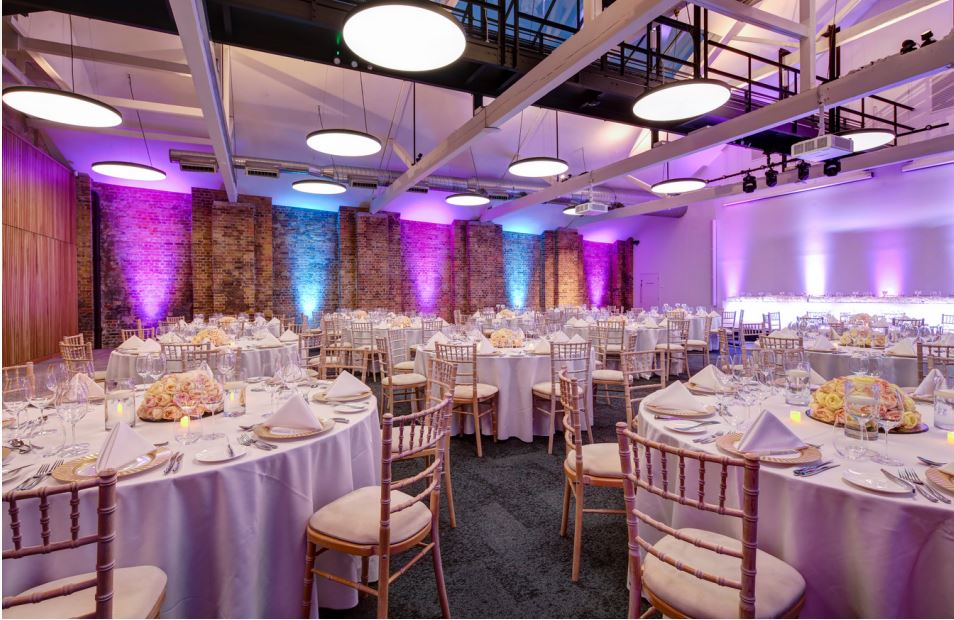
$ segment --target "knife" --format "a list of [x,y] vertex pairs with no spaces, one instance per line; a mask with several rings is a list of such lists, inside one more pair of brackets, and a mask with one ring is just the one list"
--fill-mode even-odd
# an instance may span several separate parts
[[890,480],[906,488],[914,494],[916,489],[914,485],[906,481],[886,470],[882,468],[881,470],[884,475]]
[[177,458],[180,453],[178,452],[174,452],[171,457],[167,465],[163,471],[164,475],[168,475],[172,470],[175,464]]
[[175,461],[175,464],[173,468],[172,473],[177,473],[179,470],[184,455],[181,451]]

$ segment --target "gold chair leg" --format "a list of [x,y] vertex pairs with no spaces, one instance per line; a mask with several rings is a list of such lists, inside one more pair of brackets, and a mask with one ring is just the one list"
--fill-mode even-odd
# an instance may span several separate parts
[[[361,577],[361,583],[366,586],[369,584],[369,556],[362,556]],[[359,592],[359,598],[365,598],[369,595],[364,592]]]
[[575,517],[574,528],[573,551],[572,569],[571,580],[575,582],[579,581],[580,562],[582,543],[583,507],[583,485],[577,481],[574,486],[576,487],[575,494]]
[[568,526],[569,506],[571,487],[570,479],[566,478],[565,479],[561,521],[560,536],[565,537],[567,533]]
[[314,575],[312,571],[314,567],[315,555],[315,544],[309,541],[306,544],[306,552],[305,571],[302,596],[302,604],[301,608],[302,618],[310,618],[310,614]]
[[389,589],[390,573],[390,553],[386,552],[380,559],[379,566],[379,574],[377,592],[378,603],[377,606],[377,618],[382,620],[388,618]]
[[446,443],[445,447],[444,466],[444,479],[447,498],[450,524],[451,528],[456,528],[456,514],[453,493],[451,469],[450,450],[450,435],[445,438]]
[[443,571],[438,528],[436,523],[432,530],[432,538],[434,545],[432,552],[432,558],[434,566],[435,577],[439,600],[443,618],[450,618],[449,603],[445,583]]
[[476,440],[477,456],[482,459],[482,436],[481,421],[479,409],[479,401],[472,401],[472,408],[474,421]]
[[553,450],[555,431],[556,403],[552,395],[550,399],[549,426],[548,455],[553,455]]

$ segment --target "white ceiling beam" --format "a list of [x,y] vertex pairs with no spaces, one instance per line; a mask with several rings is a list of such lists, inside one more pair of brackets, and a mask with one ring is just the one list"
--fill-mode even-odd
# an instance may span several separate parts
[[89,93],[87,96],[93,97],[111,106],[134,110],[188,117],[199,118],[203,116],[203,109],[196,107],[186,106],[149,101],[107,96]]
[[798,187],[812,188],[817,187],[826,181],[833,182],[848,179],[860,180],[867,171],[941,153],[954,152],[954,133],[938,137],[861,154],[841,160],[842,172],[834,177],[824,176],[821,165],[812,165],[809,182],[797,183],[797,171],[792,169],[779,174],[778,185],[774,188],[763,189],[751,194],[744,194],[741,182],[710,187],[678,196],[667,197],[617,209],[604,215],[590,217],[577,225],[581,228],[609,220],[623,219],[712,200],[739,197],[755,200],[776,195],[798,191]]
[[[35,124],[46,127],[67,129],[71,131],[82,131],[105,135],[134,138],[141,141],[143,135],[137,130],[130,130],[113,127],[93,127],[71,126],[66,127],[60,124],[40,119],[32,119]],[[146,140],[211,146],[212,142],[208,137],[145,131]]]
[[186,76],[191,75],[187,64],[168,61],[105,50],[74,45],[74,46],[59,42],[25,37],[20,37],[15,41],[4,41],[4,49],[15,49],[69,58],[71,54],[75,59],[178,74]]
[[[721,14],[793,39],[799,39],[809,34],[804,25],[798,22],[793,21],[755,7],[743,4],[737,0],[693,0],[693,4],[704,7]],[[816,36],[813,29],[809,36]]]
[[225,190],[230,201],[235,202],[238,196],[236,176],[232,163],[232,148],[229,136],[219,88],[219,82],[211,49],[203,0],[170,0],[170,6],[191,72],[198,100],[203,112]]
[[678,4],[678,0],[618,0],[561,45],[487,106],[479,108],[472,117],[422,158],[418,163],[399,177],[378,197],[372,203],[371,212],[377,212],[453,158],[487,131],[492,131],[568,79],[608,50],[642,32],[651,20],[667,12]]
[[800,65],[803,69],[799,76],[798,87],[799,93],[815,88],[817,71],[816,66],[817,51],[816,32],[816,0],[799,0],[799,16],[801,24],[805,27],[806,34],[799,39],[798,56]]
[[821,101],[827,107],[837,106],[949,68],[954,61],[954,36],[949,36],[931,45],[907,54],[891,56],[854,71],[839,79],[829,82],[716,125],[701,128],[676,141],[660,144],[649,151],[637,154],[585,174],[577,175],[553,186],[502,204],[482,215],[481,220],[495,220],[520,210],[580,191],[591,185],[597,185],[644,168],[685,157],[815,113]]
[[768,45],[774,47],[782,47],[792,49],[799,49],[799,44],[794,41],[788,41],[780,39],[772,39],[760,37],[737,35],[733,40],[740,42],[744,42],[764,45]]

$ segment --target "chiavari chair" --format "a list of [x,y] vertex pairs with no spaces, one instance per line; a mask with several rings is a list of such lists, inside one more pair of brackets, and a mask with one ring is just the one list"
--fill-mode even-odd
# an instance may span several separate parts
[[[720,329],[734,330],[736,323],[736,312],[723,310],[721,317]],[[717,330],[710,330],[714,332]]]
[[421,343],[423,344],[427,343],[432,336],[443,328],[443,323],[441,319],[437,318],[430,319],[422,318],[421,321]]
[[[165,595],[167,576],[160,568],[147,565],[115,569],[116,522],[117,502],[115,470],[104,470],[91,480],[3,493],[3,503],[7,505],[13,547],[3,550],[3,562],[92,545],[96,545],[96,571],[59,579],[34,587],[14,596],[3,596],[2,606],[4,618],[66,618],[85,617],[108,618],[157,618]],[[98,493],[96,533],[81,536],[80,491],[96,488]],[[50,526],[50,509],[59,506],[66,507],[66,501],[60,503],[56,501],[60,495],[69,495],[70,537],[51,542],[55,535]],[[24,509],[33,509],[34,501],[39,512],[41,544],[25,546],[22,533]]]
[[9,381],[22,378],[29,383],[31,387],[36,388],[35,370],[33,362],[26,362],[25,364],[6,367],[2,368],[2,379],[4,386]]
[[681,309],[675,309],[677,310],[672,310],[665,312],[665,317],[668,319],[672,319],[681,320],[686,318],[686,312]]
[[705,335],[705,339],[691,339],[687,338],[686,343],[686,354],[687,374],[690,374],[688,369],[690,355],[697,354],[702,358],[702,367],[706,366],[710,363],[709,348],[709,342],[708,338],[711,331],[712,317],[706,316],[704,319],[704,328],[701,332]]
[[[450,612],[443,575],[439,534],[439,514],[441,475],[444,458],[444,446],[450,420],[451,399],[447,398],[439,404],[420,412],[397,417],[387,414],[383,418],[381,461],[381,485],[357,489],[323,507],[313,514],[307,525],[305,576],[302,598],[302,618],[310,617],[315,575],[377,597],[377,618],[388,618],[389,586],[430,551],[433,560],[438,596],[443,617],[450,618]],[[362,563],[360,583],[315,567],[316,556],[329,550],[360,557]],[[399,460],[409,461],[426,450],[435,451],[435,459],[425,459],[422,469],[403,478],[394,477],[392,463]],[[392,572],[391,558],[415,548],[420,550],[402,567]],[[375,589],[368,585],[369,560],[377,556],[379,578]],[[417,484],[424,484],[423,490],[415,493]]]
[[[456,382],[456,366],[452,363],[432,358],[427,363],[427,382],[424,390],[425,400],[424,406],[427,408],[435,406],[453,394]],[[451,528],[456,528],[456,514],[454,502],[451,469],[451,456],[450,429],[448,428],[444,443],[444,457],[443,470],[444,486],[442,490],[446,492],[448,507],[449,521]],[[436,451],[432,449],[421,452],[421,456],[432,459],[436,457]]]
[[[632,428],[637,415],[639,402],[646,396],[657,389],[666,387],[668,379],[664,362],[664,352],[657,350],[651,350],[637,351],[626,351],[622,356],[621,362],[625,410],[628,427]],[[643,375],[649,375],[649,379],[642,380]],[[654,380],[654,375],[659,380]]]
[[730,364],[731,353],[730,342],[730,330],[726,328],[721,328],[717,330],[719,341],[719,355],[718,366],[720,370],[727,373],[731,373]]
[[563,538],[567,535],[571,494],[574,501],[574,525],[571,579],[574,583],[579,580],[582,539],[583,518],[585,513],[624,514],[623,509],[586,508],[584,501],[585,486],[617,488],[622,488],[622,475],[619,465],[618,446],[614,443],[592,443],[592,437],[589,444],[582,444],[580,416],[583,410],[586,388],[564,370],[557,375],[560,383],[560,396],[564,413],[563,422],[567,456],[564,462],[565,478],[560,533]]
[[353,321],[350,326],[350,340],[351,344],[350,348],[353,356],[363,360],[363,366],[361,370],[362,381],[366,382],[369,372],[373,377],[375,368],[374,364],[375,354],[377,350],[375,345],[373,324],[370,322],[363,322]]
[[929,344],[917,343],[917,353],[918,383],[920,384],[932,369],[938,369],[947,380],[954,378],[954,345]]
[[[590,368],[591,346],[590,342],[574,343],[551,343],[550,368],[551,380],[534,384],[531,389],[533,398],[548,402],[546,407],[535,406],[534,413],[544,414],[549,419],[548,436],[548,454],[553,454],[553,446],[556,430],[555,425],[557,412],[562,414],[560,372],[565,371],[571,376],[580,380],[580,384],[588,391],[591,380]],[[590,443],[593,443],[591,424],[586,424]]]
[[545,329],[548,334],[554,333],[563,329],[565,324],[563,317],[560,315],[552,317],[548,315],[545,318]]
[[[730,342],[739,350],[743,349],[745,345],[745,341],[743,333],[744,310],[739,310],[735,321],[729,327]],[[724,318],[723,320],[723,326],[725,326]]]
[[93,344],[89,342],[76,345],[71,345],[60,342],[61,355],[68,372],[72,375],[79,373],[88,374],[95,382],[104,382],[106,378],[106,371],[96,371],[93,356]]
[[482,418],[490,417],[493,441],[497,441],[497,406],[498,388],[492,385],[480,383],[477,362],[477,344],[459,345],[437,343],[435,347],[436,359],[456,364],[455,388],[453,395],[453,406],[452,413],[458,417],[459,433],[463,437],[467,418],[473,418],[477,455],[482,458]]
[[299,336],[298,347],[298,358],[302,361],[308,375],[314,378],[319,376],[318,369],[320,365],[321,335],[314,333],[306,333]]
[[211,343],[204,342],[199,344],[185,343],[160,343],[161,352],[167,362],[167,370],[170,372],[183,372],[188,370],[187,362],[191,359],[195,359],[192,354],[203,350],[211,350]]
[[388,336],[394,345],[393,354],[390,361],[391,371],[395,374],[409,373],[414,372],[414,361],[409,354],[411,349],[408,344],[407,335],[407,330],[403,328],[388,329]]
[[804,352],[803,337],[788,338],[782,337],[762,336],[759,340],[759,349],[766,351],[771,351],[779,354],[786,351],[793,351]]
[[412,411],[416,411],[419,405],[424,399],[423,391],[426,386],[427,378],[423,375],[414,372],[400,373],[395,373],[392,366],[392,359],[396,358],[400,353],[406,353],[406,342],[399,344],[391,339],[391,331],[382,336],[376,337],[376,348],[381,354],[381,367],[384,375],[381,379],[382,410],[393,415],[395,405],[405,403],[409,404]]
[[184,315],[180,316],[167,316],[165,320],[166,323],[177,324],[181,321],[185,322],[185,316]]
[[85,343],[84,336],[82,333],[76,335],[64,336],[61,341],[62,343],[70,345],[81,345]]
[[667,377],[671,374],[674,366],[673,362],[682,362],[686,367],[686,371],[688,375],[688,363],[686,348],[689,333],[690,321],[686,319],[673,319],[667,318],[667,323],[664,331],[666,335],[666,342],[657,344],[655,348],[663,352],[664,356],[664,365]]
[[[777,558],[758,549],[757,532],[758,513],[759,463],[758,458],[736,458],[670,446],[645,438],[618,422],[617,435],[629,544],[629,618],[639,617],[642,596],[646,598],[652,607],[647,614],[657,611],[667,617],[688,617],[795,618],[804,604],[805,580],[796,569]],[[644,512],[637,505],[637,492],[650,493],[668,502],[741,520],[741,540],[713,532],[692,528],[675,529]],[[740,478],[742,493],[739,507],[730,505],[727,481]],[[651,544],[640,534],[641,523],[665,535],[657,542]],[[706,477],[720,481],[717,502],[706,498]]]
[[950,331],[954,330],[954,314],[942,314],[941,321],[941,325],[944,331]]
[[214,371],[218,366],[220,351],[216,349],[212,349],[210,343],[203,343],[210,345],[203,348],[195,348],[189,347],[181,350],[181,355],[182,367],[184,371],[191,371],[200,368],[203,363],[210,369]]
[[637,332],[624,332],[624,341],[619,353],[619,368],[615,369],[608,368],[605,359],[601,360],[602,366],[592,371],[594,398],[598,397],[601,390],[607,404],[611,404],[613,398],[625,399],[624,386],[624,379],[622,367],[622,355],[628,352],[636,350],[638,339]]
[[770,312],[768,313],[763,313],[763,322],[766,333],[771,333],[772,331],[781,330],[781,325],[780,312]]
[[624,347],[624,343],[625,323],[614,321],[599,320],[596,326],[596,339],[598,360],[603,368],[608,368],[610,360],[618,362],[620,354]]
[[146,328],[142,327],[141,321],[137,321],[137,327],[132,329],[120,329],[120,335],[121,341],[124,342],[128,339],[134,336],[138,337],[143,340],[149,339],[155,337],[155,327]]
[[740,334],[739,346],[740,350],[745,348],[750,345],[747,343],[753,343],[763,337],[766,333],[763,325],[760,321],[759,323],[742,323],[739,330]]
[[925,320],[923,319],[906,318],[900,317],[892,318],[892,325],[901,328],[905,327],[912,328],[922,328],[925,324]]

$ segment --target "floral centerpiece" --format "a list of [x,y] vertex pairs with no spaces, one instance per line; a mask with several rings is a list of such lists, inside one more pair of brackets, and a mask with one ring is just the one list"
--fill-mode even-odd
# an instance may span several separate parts
[[[177,392],[186,391],[198,396],[218,392],[218,402],[222,399],[222,387],[206,372],[198,370],[189,372],[170,374],[150,385],[137,409],[138,418],[148,421],[176,421],[184,415],[181,409],[175,404],[174,396]],[[207,412],[200,404],[203,414]]]
[[506,319],[512,319],[516,317],[514,311],[505,308],[499,311],[496,316],[497,318]]
[[207,342],[216,347],[226,345],[231,343],[231,339],[222,329],[216,328],[205,328],[192,337],[192,344],[202,344]]
[[492,332],[490,336],[490,343],[496,348],[515,348],[524,346],[524,340],[523,336],[512,330],[506,328],[502,328]]
[[876,332],[867,327],[853,327],[843,332],[839,337],[839,344],[847,346],[882,348],[886,346],[886,335],[882,332]]
[[624,325],[627,321],[627,318],[623,315],[613,315],[606,319],[610,322],[619,323],[624,323]]
[[237,320],[235,316],[223,316],[218,319],[218,322],[220,325],[227,326],[231,324]]
[[393,328],[407,328],[411,327],[412,323],[412,319],[405,315],[398,315],[390,320],[390,326]]
[[838,377],[825,383],[814,392],[810,405],[812,418],[831,424],[843,424],[845,420],[844,404],[845,394],[845,381],[850,380],[857,383],[871,383],[880,385],[880,416],[902,422],[898,427],[901,430],[912,430],[920,424],[921,417],[912,398],[903,394],[897,386],[877,377],[865,376]]
[[848,322],[855,323],[860,323],[866,325],[870,325],[872,318],[869,314],[865,313],[858,313],[851,316]]
[[352,314],[352,318],[356,320],[368,320],[369,316],[368,312],[364,310],[355,310]]

